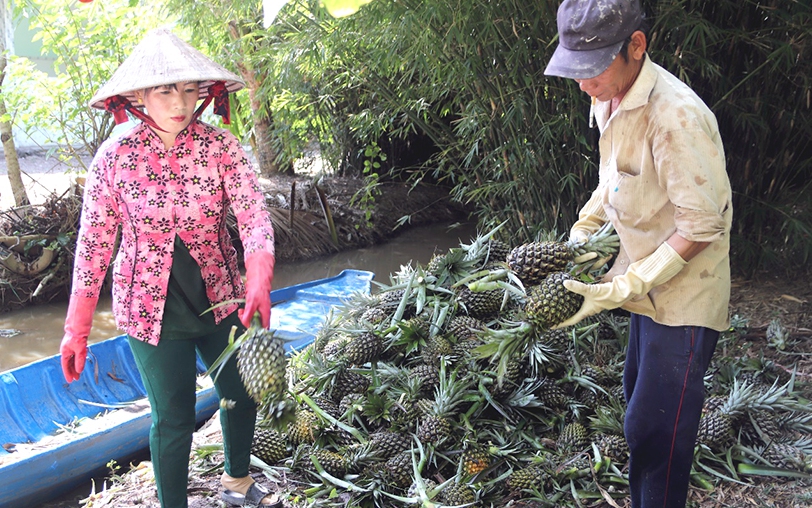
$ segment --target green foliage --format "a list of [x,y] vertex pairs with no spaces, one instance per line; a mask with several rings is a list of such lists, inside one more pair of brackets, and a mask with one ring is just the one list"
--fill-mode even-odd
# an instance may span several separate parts
[[[340,174],[367,177],[369,189],[356,198],[372,200],[379,181],[394,178],[426,179],[447,185],[456,199],[467,204],[485,228],[504,222],[516,241],[534,239],[540,231],[567,230],[597,182],[597,129],[588,129],[589,100],[572,80],[545,77],[543,71],[557,43],[556,12],[560,1],[476,0],[377,0],[341,20],[331,16],[318,0],[289,1],[270,28],[262,28],[260,4],[253,0],[212,0],[207,2],[165,1],[169,9],[189,31],[192,43],[235,71],[256,80],[254,97],[241,92],[234,100],[232,129],[244,139],[253,136],[257,119],[268,119],[278,163],[289,163],[316,143],[324,160]],[[809,3],[796,0],[642,0],[654,24],[649,38],[651,58],[691,85],[718,116],[734,195],[733,270],[748,272],[762,268],[809,266],[812,249],[812,196],[808,176],[812,162],[810,107],[812,68],[808,57],[812,19]],[[20,98],[10,110],[35,121],[55,115],[66,128],[63,140],[88,139],[86,146],[94,149],[110,130],[110,116],[89,111],[84,104],[140,37],[143,26],[159,24],[148,16],[159,13],[150,0],[117,1],[82,5],[26,0],[21,8],[39,22],[47,49],[59,55],[64,81],[50,81],[28,72],[24,89],[38,90],[29,104]],[[392,151],[395,145],[426,154],[419,167],[402,167]],[[370,157],[364,152],[375,145],[387,159]]]
[[77,151],[93,154],[113,130],[114,124],[111,114],[91,109],[88,105],[90,99],[140,40],[146,30],[169,20],[160,13],[158,2],[118,0],[81,4],[73,2],[49,2],[42,0],[23,0],[16,3],[16,16],[28,17],[35,39],[42,42],[43,54],[55,56],[54,76],[36,70],[31,62],[23,58],[13,58],[9,67],[9,84],[3,89],[9,110],[14,112],[15,126],[37,132],[45,137],[46,143],[58,145],[62,151],[61,156],[74,156]]
[[[347,19],[335,20],[307,3],[283,11],[274,32],[278,37],[279,86],[293,96],[299,113],[311,119],[312,136],[331,148],[324,151],[337,166],[361,172],[363,147],[389,139],[405,139],[416,133],[427,136],[438,149],[429,163],[408,173],[413,178],[428,178],[449,184],[456,199],[468,204],[485,225],[507,221],[506,229],[528,240],[543,230],[567,230],[596,182],[596,129],[587,129],[588,99],[572,81],[542,75],[557,42],[555,20],[559,0],[486,2],[481,0],[427,2],[378,0]],[[775,0],[765,2],[730,0],[643,0],[654,23],[650,46],[651,58],[688,82],[716,113],[725,145],[734,196],[733,269],[744,273],[761,268],[808,266],[812,245],[812,204],[809,191],[812,125],[809,121],[811,65],[808,57],[812,16],[808,2]]]

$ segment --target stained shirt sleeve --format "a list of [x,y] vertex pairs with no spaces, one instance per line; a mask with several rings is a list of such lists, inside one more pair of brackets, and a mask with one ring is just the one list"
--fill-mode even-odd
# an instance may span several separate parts
[[91,298],[98,298],[111,260],[118,229],[121,222],[120,211],[110,185],[111,177],[111,152],[101,151],[91,164],[85,187],[80,223],[78,232],[71,294]]
[[223,150],[223,177],[225,188],[238,224],[238,231],[246,255],[261,250],[275,254],[274,234],[269,213],[254,169],[238,140],[226,131]]
[[674,206],[674,219],[677,231],[685,239],[697,242],[712,242],[720,239],[727,232],[727,227],[725,215],[731,205],[724,155],[712,138],[700,126],[664,131],[654,139],[652,155],[658,163],[658,172],[661,187],[667,190],[668,198]]

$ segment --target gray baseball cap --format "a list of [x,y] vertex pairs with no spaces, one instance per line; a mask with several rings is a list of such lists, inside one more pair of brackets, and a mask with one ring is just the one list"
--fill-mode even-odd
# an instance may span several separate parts
[[587,79],[595,77],[607,69],[619,52],[624,42],[641,24],[643,17],[639,0],[564,0],[557,12],[559,43],[546,69],[544,74],[575,79]]

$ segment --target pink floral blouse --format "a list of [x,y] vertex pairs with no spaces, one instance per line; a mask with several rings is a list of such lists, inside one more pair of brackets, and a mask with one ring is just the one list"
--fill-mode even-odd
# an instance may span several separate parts
[[[178,135],[175,146],[166,151],[161,140],[148,126],[141,124],[119,137],[105,143],[94,158],[86,184],[73,277],[72,294],[88,298],[98,298],[114,249],[119,228],[122,236],[113,267],[113,311],[118,328],[137,339],[158,344],[172,261],[174,237],[178,234],[199,266],[211,305],[244,297],[245,291],[238,268],[236,252],[226,227],[226,214],[230,206],[236,216],[239,234],[246,254],[261,250],[274,254],[274,235],[268,212],[253,168],[237,139],[227,131],[196,121]],[[239,304],[233,303],[212,310],[217,324],[234,311]]]

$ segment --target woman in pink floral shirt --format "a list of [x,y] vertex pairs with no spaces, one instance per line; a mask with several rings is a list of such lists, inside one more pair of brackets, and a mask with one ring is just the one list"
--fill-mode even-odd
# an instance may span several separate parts
[[[115,113],[117,122],[126,119],[126,110],[144,122],[104,145],[95,156],[87,181],[78,238],[70,303],[61,350],[63,370],[68,383],[79,379],[84,366],[92,318],[120,231],[113,269],[113,310],[118,328],[126,332],[151,404],[153,422],[150,434],[150,449],[161,508],[187,508],[188,461],[195,424],[196,354],[209,366],[226,347],[232,326],[245,327],[257,312],[266,328],[270,320],[270,295],[274,262],[274,238],[270,218],[253,168],[237,139],[227,131],[199,122],[199,114],[213,99],[216,112],[228,120],[228,92],[243,87],[239,78],[213,62],[165,29],[150,33],[92,100],[91,105]],[[267,491],[247,475],[257,407],[244,389],[233,358],[218,375],[215,386],[220,398],[233,401],[220,411],[225,457],[223,498],[232,504],[274,506]],[[234,212],[245,253],[246,281],[244,286],[226,223],[228,209]],[[244,310],[232,301],[245,298]],[[196,111],[198,99],[205,101]]]

